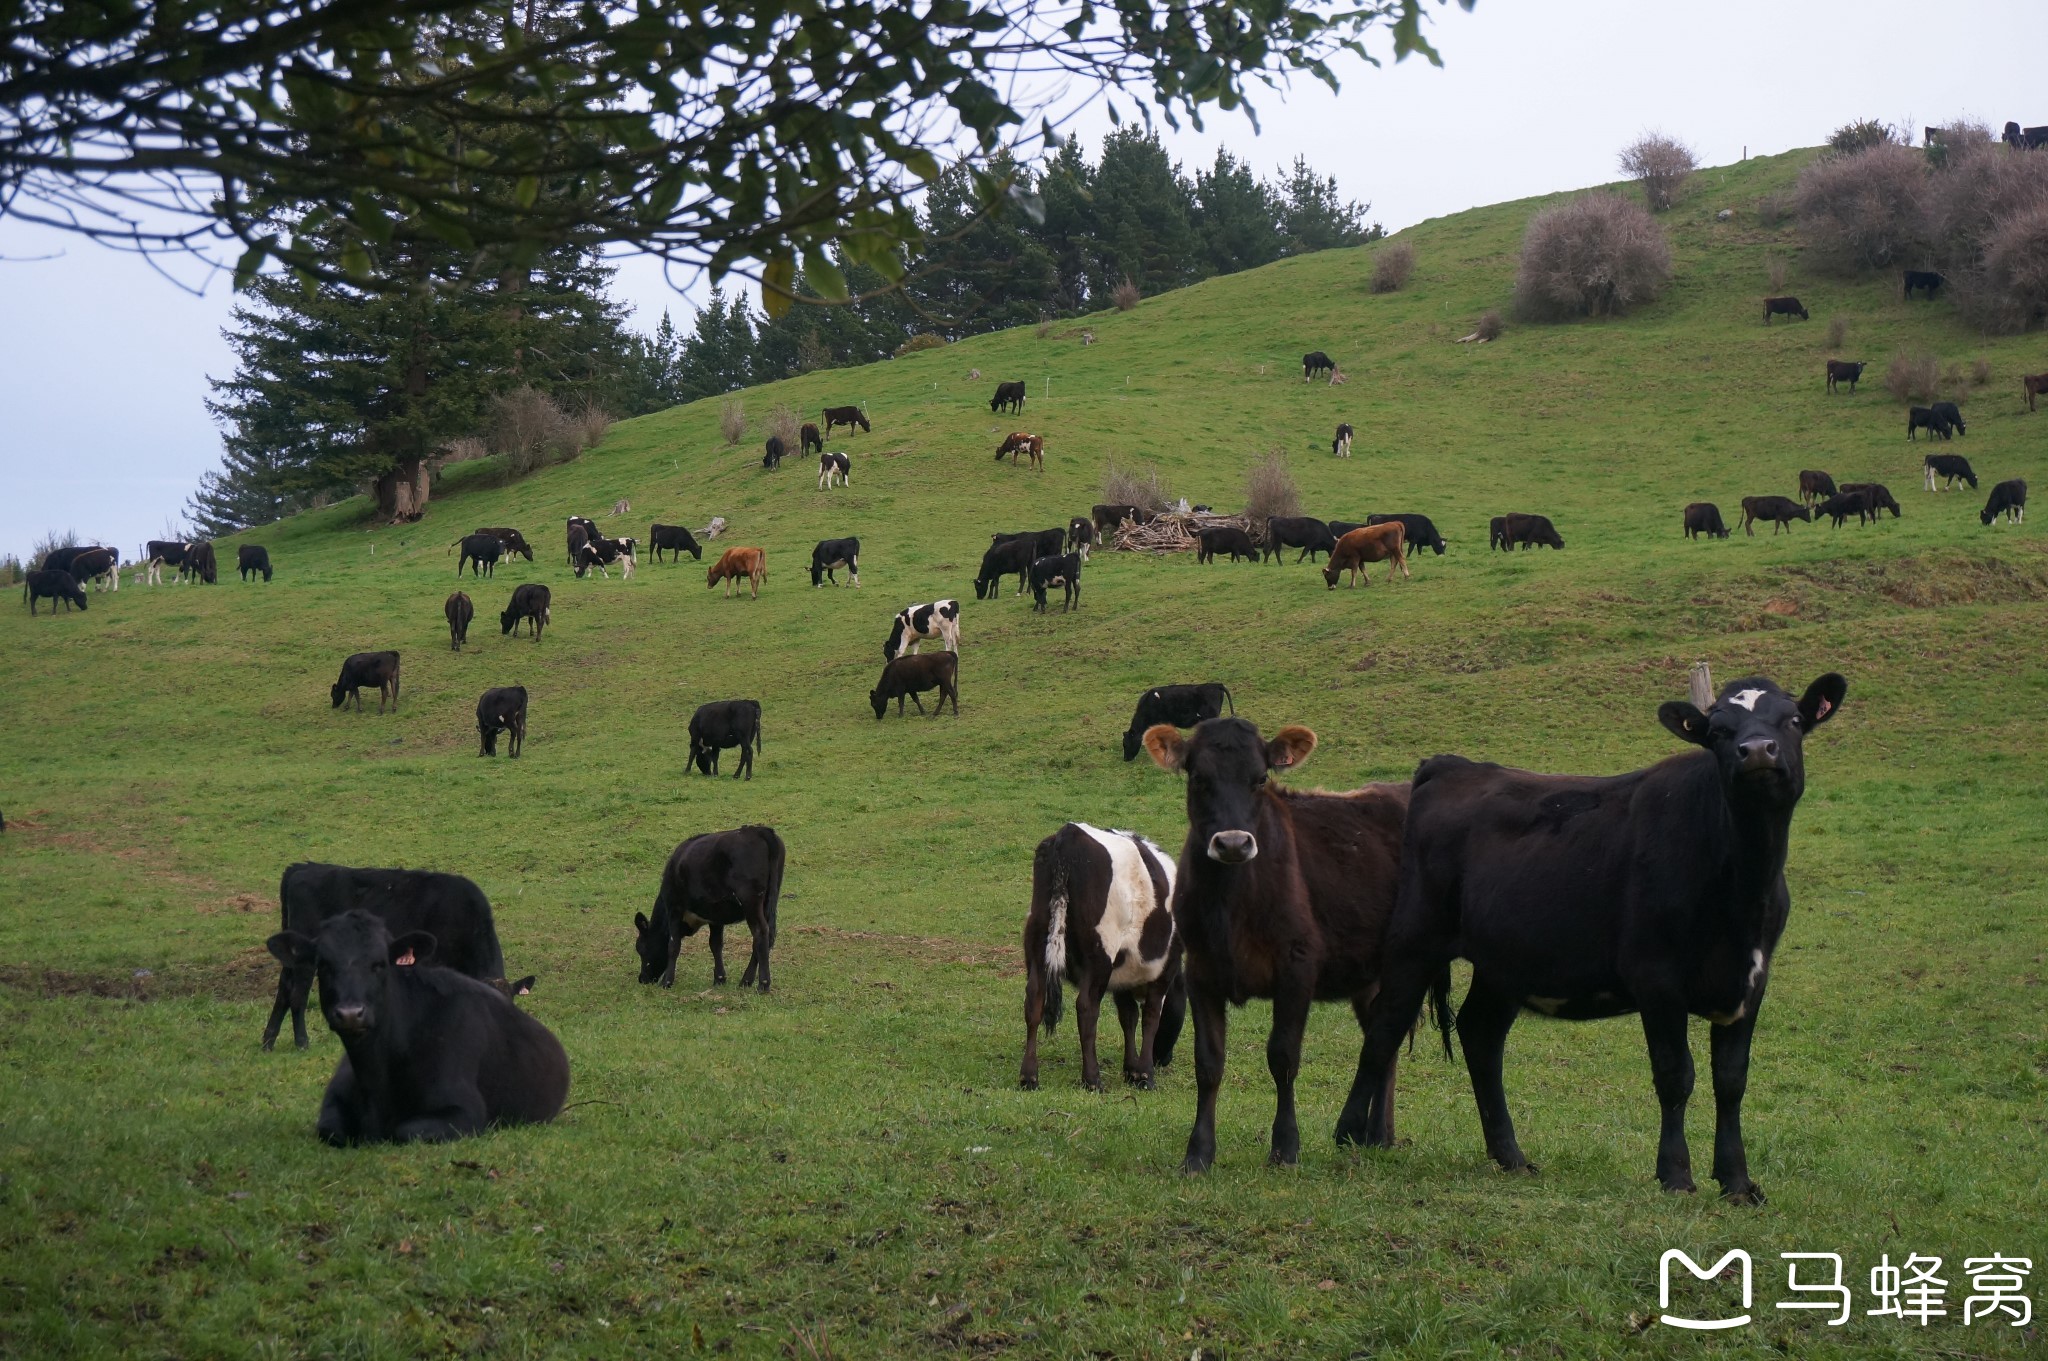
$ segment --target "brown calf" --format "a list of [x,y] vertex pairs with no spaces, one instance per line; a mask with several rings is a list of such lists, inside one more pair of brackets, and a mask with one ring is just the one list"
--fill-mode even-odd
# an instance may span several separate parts
[[742,579],[750,581],[753,598],[758,598],[759,589],[766,579],[764,550],[757,547],[736,547],[726,550],[708,571],[707,588],[717,585],[721,580],[726,582],[725,596],[730,599],[733,584]]
[[2022,376],[2023,396],[2027,403],[2027,409],[2031,412],[2036,410],[2036,397],[2048,392],[2048,373],[2041,374]]
[[1802,470],[1799,474],[1799,491],[1801,501],[1809,505],[1814,504],[1821,500],[1831,498],[1838,494],[1838,489],[1830,474],[1824,471],[1812,470]]
[[1358,585],[1362,573],[1369,586],[1369,573],[1364,570],[1367,564],[1382,561],[1389,561],[1388,581],[1392,580],[1397,568],[1404,577],[1410,575],[1405,562],[1405,527],[1399,520],[1352,530],[1339,539],[1323,570],[1327,586],[1334,590],[1340,573],[1351,570],[1353,589]]
[[995,454],[997,462],[1007,455],[1011,458],[1014,466],[1018,461],[1020,455],[1027,457],[1036,466],[1042,469],[1042,437],[1024,432],[1013,432],[1007,436]]

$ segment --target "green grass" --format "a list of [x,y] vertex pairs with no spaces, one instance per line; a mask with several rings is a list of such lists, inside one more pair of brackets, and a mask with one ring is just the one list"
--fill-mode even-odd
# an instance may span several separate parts
[[[801,460],[764,474],[756,440],[725,448],[712,402],[628,422],[579,462],[503,488],[478,464],[454,469],[420,525],[373,528],[355,501],[264,529],[277,581],[96,595],[84,617],[0,613],[0,807],[0,1352],[19,1356],[956,1355],[1181,1356],[2027,1355],[2040,1331],[1960,1322],[1964,1256],[2041,1252],[2048,1043],[2043,1004],[2048,558],[2037,530],[1979,527],[1980,495],[1925,495],[1900,408],[1873,383],[1851,398],[1821,392],[1826,319],[1852,317],[1849,358],[1913,347],[1994,365],[1961,445],[1983,476],[2048,482],[2048,419],[2021,410],[2015,375],[2044,368],[2039,340],[1977,339],[1945,307],[1897,302],[1891,283],[1810,277],[1789,234],[1755,230],[1746,209],[1789,182],[1804,154],[1705,172],[1670,222],[1678,276],[1665,300],[1629,318],[1450,343],[1507,295],[1526,202],[1416,226],[1417,275],[1399,294],[1369,295],[1369,252],[1330,252],[1175,293],[1041,337],[1029,329],[745,394],[750,412],[866,400],[876,429],[830,442],[856,456],[851,488],[821,493]],[[1328,1140],[1358,1048],[1346,1010],[1318,1008],[1304,1057],[1302,1166],[1267,1169],[1263,1004],[1235,1015],[1213,1175],[1175,1176],[1193,1105],[1190,1054],[1150,1093],[1084,1094],[1070,1024],[1045,1046],[1044,1091],[1015,1091],[1031,846],[1067,818],[1135,827],[1179,847],[1179,782],[1116,749],[1137,691],[1160,681],[1223,679],[1260,724],[1308,723],[1324,740],[1300,780],[1343,788],[1449,750],[1557,771],[1618,772],[1675,750],[1653,716],[1696,658],[1800,686],[1830,668],[1851,680],[1843,713],[1813,738],[1788,873],[1795,906],[1759,1031],[1746,1118],[1761,1210],[1656,1190],[1656,1109],[1637,1025],[1524,1022],[1509,1043],[1508,1093],[1538,1177],[1506,1178],[1487,1164],[1461,1068],[1421,1051],[1402,1070],[1399,1149],[1357,1155]],[[512,971],[542,975],[530,1007],[568,1046],[575,1103],[556,1124],[441,1147],[329,1151],[310,1129],[338,1044],[315,1017],[313,1052],[259,1054],[279,870],[300,858],[454,869],[491,895]],[[986,536],[1085,514],[1106,459],[1153,461],[1192,500],[1236,505],[1246,467],[1273,447],[1290,455],[1311,513],[1429,512],[1453,543],[1403,583],[1329,592],[1312,569],[1099,555],[1071,617],[971,595]],[[687,946],[674,992],[637,987],[630,925],[676,841],[756,819],[781,830],[790,858],[772,996],[711,989],[702,938]],[[759,602],[706,592],[700,564],[578,582],[559,563],[561,520],[624,496],[632,529],[722,515],[770,560]],[[1800,467],[1887,482],[1906,506],[1898,522],[1684,543],[1681,505],[1792,489]],[[964,598],[961,716],[875,722],[865,700],[893,610],[944,594]],[[1659,1254],[1757,1253],[1757,1323],[1713,1338],[1655,1326]],[[685,721],[700,701],[758,697],[767,741],[751,784],[684,774]],[[520,524],[541,552],[480,586],[472,648],[452,655],[440,614],[461,532]],[[1952,1317],[1929,1328],[1863,1317],[1869,1268],[1915,1251],[1946,1258]],[[1840,1251],[1860,1312],[1845,1329],[1784,1310],[1782,1251]],[[325,690],[347,652],[402,649],[404,705],[396,717],[332,713]],[[509,682],[533,692],[529,745],[518,765],[475,757],[474,697]],[[1512,509],[1550,513],[1570,547],[1503,557],[1484,551],[1486,519]],[[539,646],[489,632],[517,581],[551,584],[555,623]],[[804,569],[813,540],[861,535],[864,590],[812,591]],[[1771,255],[1788,254],[1811,324],[1759,326]],[[1047,437],[1042,475],[990,459],[1010,428]],[[1302,385],[1297,356],[1318,347],[1339,358],[1347,386]],[[1025,416],[991,418],[987,395],[1010,376],[1032,383]],[[1690,1125],[1704,1167],[1712,1106],[1703,1090]],[[1353,460],[1327,455],[1339,419],[1360,431]]]

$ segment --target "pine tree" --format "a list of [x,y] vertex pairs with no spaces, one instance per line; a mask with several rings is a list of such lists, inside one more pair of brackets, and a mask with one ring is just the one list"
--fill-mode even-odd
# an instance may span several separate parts
[[1290,172],[1276,189],[1280,202],[1281,230],[1286,240],[1285,254],[1292,256],[1327,249],[1353,246],[1381,238],[1387,233],[1377,224],[1365,225],[1371,204],[1342,201],[1335,178],[1319,176],[1309,167],[1304,157],[1297,156]]
[[1150,295],[1193,283],[1201,274],[1190,217],[1192,189],[1152,131],[1124,127],[1106,138],[1094,177],[1100,251],[1091,290],[1097,298],[1104,298],[1126,277]]
[[1194,188],[1194,224],[1208,272],[1221,275],[1258,267],[1281,257],[1285,244],[1279,230],[1280,207],[1275,190],[1258,180],[1248,164],[1219,148],[1214,166],[1208,172],[1197,171]]
[[952,339],[1033,322],[1056,311],[1057,277],[1051,252],[1032,233],[1033,226],[1013,204],[1035,192],[1031,174],[1004,157],[991,166],[987,175],[997,183],[1010,182],[1014,193],[999,209],[984,214],[977,208],[982,196],[973,177],[962,167],[952,167],[929,188],[926,205],[926,246],[906,288],[925,315],[924,326]]

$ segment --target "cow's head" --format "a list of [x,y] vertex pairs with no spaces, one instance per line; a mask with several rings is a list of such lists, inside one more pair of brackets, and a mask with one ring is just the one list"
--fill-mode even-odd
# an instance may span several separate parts
[[[519,620],[522,616],[511,607],[501,613],[501,634],[510,635]],[[337,695],[340,690],[337,685]]]
[[885,717],[888,700],[879,687],[870,690],[869,698],[878,721]]
[[1803,794],[1803,737],[1834,714],[1846,694],[1846,679],[1830,672],[1815,680],[1796,701],[1775,683],[1763,677],[1745,677],[1724,687],[1715,702],[1704,714],[1689,702],[1671,701],[1660,706],[1659,719],[1671,733],[1714,754],[1724,787],[1788,806]]
[[428,961],[436,944],[430,932],[410,932],[393,939],[381,918],[357,908],[326,921],[315,938],[290,930],[275,933],[266,943],[271,953],[286,967],[312,970],[318,979],[321,1011],[331,1029],[345,1037],[366,1035],[375,1029],[384,1005],[391,970],[409,968]]
[[[644,913],[636,913],[634,919],[636,930],[636,949],[641,961],[639,983],[646,984],[657,982],[667,973],[669,930],[657,927]],[[699,925],[686,915],[681,918],[680,934],[684,937],[695,933]],[[656,916],[673,920],[664,910],[658,897],[656,908]]]
[[1260,849],[1253,829],[1258,817],[1258,804],[1270,772],[1295,767],[1312,752],[1318,740],[1308,727],[1284,726],[1271,740],[1262,740],[1255,724],[1240,718],[1217,718],[1200,723],[1186,738],[1173,725],[1155,725],[1144,733],[1144,745],[1161,769],[1186,773],[1190,843],[1203,846],[1209,859],[1224,864],[1240,864],[1255,859]]

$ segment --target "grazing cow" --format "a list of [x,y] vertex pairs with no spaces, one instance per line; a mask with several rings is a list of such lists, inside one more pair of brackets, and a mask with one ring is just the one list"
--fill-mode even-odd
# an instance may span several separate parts
[[995,546],[1022,541],[1029,541],[1034,547],[1034,558],[1059,554],[1064,550],[1065,532],[1056,527],[1041,530],[1010,533],[997,533],[992,535],[991,546]]
[[1384,560],[1389,563],[1388,579],[1391,583],[1397,568],[1404,577],[1411,575],[1406,565],[1405,542],[1405,527],[1397,520],[1353,530],[1338,540],[1324,567],[1323,573],[1328,588],[1334,589],[1341,574],[1348,569],[1351,573],[1351,585],[1355,589],[1362,576],[1369,587],[1368,564]]
[[1897,501],[1883,484],[1874,483],[1852,483],[1846,482],[1841,484],[1839,489],[1842,494],[1862,494],[1869,504],[1868,516],[1874,523],[1878,518],[1878,512],[1888,509],[1895,519],[1902,515],[1902,509]]
[[1811,505],[1837,494],[1838,489],[1830,474],[1824,471],[1812,470],[1802,470],[1798,476],[1799,495],[1802,502]]
[[594,522],[582,517],[570,516],[567,520],[567,553],[568,565],[575,566],[579,552],[583,545],[598,537],[598,532]]
[[215,550],[211,542],[203,541],[187,545],[187,551],[181,569],[181,575],[188,574],[204,584],[217,584],[218,577]]
[[1062,982],[1072,982],[1076,989],[1076,1021],[1082,1052],[1082,1086],[1089,1091],[1103,1090],[1096,1041],[1100,1005],[1105,992],[1114,997],[1124,1035],[1124,1081],[1147,1090],[1153,1088],[1155,1064],[1169,1064],[1184,1023],[1187,1000],[1180,945],[1171,910],[1175,865],[1172,857],[1144,837],[1127,831],[1104,831],[1083,823],[1068,823],[1039,843],[1034,856],[1033,895],[1024,931],[1026,1041],[1019,1079],[1023,1090],[1038,1089],[1037,1037],[1040,1026],[1051,1036],[1062,1010]]
[[1078,516],[1070,518],[1063,546],[1066,551],[1078,551],[1086,555],[1092,548],[1100,543],[1100,534],[1093,522],[1087,518]]
[[635,572],[637,541],[630,537],[615,540],[596,535],[578,552],[575,575],[581,579],[590,570],[594,569],[608,579],[610,565],[619,565],[625,578],[630,580]]
[[501,634],[514,635],[522,620],[531,624],[533,638],[536,643],[540,640],[543,627],[551,622],[551,592],[547,586],[538,584],[523,584],[515,588],[507,607],[501,614]]
[[723,580],[726,584],[725,596],[730,599],[734,583],[742,579],[747,580],[751,586],[752,598],[758,599],[759,589],[766,579],[764,550],[757,547],[734,547],[724,551],[718,561],[707,571],[707,589]]
[[657,563],[662,562],[662,554],[665,550],[673,553],[678,562],[685,551],[695,559],[701,561],[702,552],[701,546],[687,527],[658,524],[652,524],[650,528],[649,541],[656,554]]
[[361,688],[376,685],[380,696],[380,715],[384,712],[386,699],[394,712],[398,702],[400,675],[400,653],[393,651],[353,653],[344,662],[339,679],[330,688],[331,708],[342,708],[350,697],[354,699],[358,713],[362,710]]
[[1924,457],[1924,486],[1927,491],[1936,491],[1935,481],[1938,476],[1946,480],[1940,490],[1952,490],[1957,479],[1965,480],[1973,491],[1978,487],[1977,478],[1967,458],[1959,455],[1930,454]]
[[843,425],[851,429],[857,426],[863,433],[868,433],[871,429],[868,418],[859,405],[823,408],[824,427],[822,433],[828,437],[836,426]]
[[1691,540],[1702,536],[1727,539],[1731,532],[1725,525],[1717,505],[1709,502],[1697,502],[1686,505],[1683,514],[1683,536]]
[[1811,521],[1810,507],[1790,498],[1773,495],[1746,497],[1742,498],[1743,520],[1746,535],[1754,536],[1753,524],[1760,519],[1774,522],[1773,536],[1782,531],[1788,532],[1791,520]]
[[2048,372],[2042,374],[2023,376],[2023,398],[2030,413],[2036,410],[2036,399],[2040,395],[2048,392]]
[[756,700],[736,699],[706,703],[698,707],[688,724],[689,750],[685,767],[694,766],[705,776],[717,776],[721,750],[736,746],[741,754],[734,778],[751,780],[754,754],[762,748],[761,704]]
[[1230,716],[1235,717],[1234,700],[1225,684],[1213,682],[1194,684],[1176,684],[1154,687],[1141,694],[1123,739],[1123,760],[1132,761],[1143,747],[1144,734],[1152,728],[1164,724],[1179,728],[1192,728],[1207,720],[1223,716],[1227,705]]
[[1816,523],[1821,517],[1828,517],[1837,529],[1841,528],[1850,514],[1856,516],[1860,525],[1877,518],[1868,492],[1844,490],[1837,495],[1823,502],[1814,509]]
[[837,586],[835,570],[842,567],[849,571],[851,584],[859,588],[858,567],[859,539],[854,537],[820,541],[814,548],[811,563],[811,574],[814,587],[821,586],[828,581]]
[[949,650],[931,654],[900,656],[888,662],[876,688],[871,689],[869,698],[878,721],[884,718],[888,701],[893,698],[897,703],[899,716],[903,716],[903,702],[907,696],[922,715],[924,712],[919,694],[936,689],[939,694],[930,716],[937,717],[951,697],[954,715],[958,717],[957,678],[957,653]]
[[1516,544],[1524,551],[1541,544],[1561,551],[1565,544],[1548,517],[1534,514],[1510,513],[1501,518],[1503,539],[1501,546],[1504,550]]
[[2002,512],[2008,522],[2023,524],[2027,490],[2027,483],[2022,479],[2010,479],[1994,485],[1985,509],[1980,514],[1980,522],[1986,526],[1992,525]]
[[1963,417],[1956,402],[1934,402],[1929,408],[1937,419],[1944,421],[1952,428],[1955,435],[1960,436],[1966,435],[1966,429]]
[[474,616],[473,601],[464,593],[459,591],[450,595],[444,603],[444,614],[448,623],[451,640],[451,650],[460,651],[465,643],[468,627]]
[[1032,563],[1029,574],[1035,612],[1046,612],[1048,607],[1048,589],[1053,586],[1063,587],[1063,613],[1079,607],[1081,590],[1080,580],[1082,563],[1081,555],[1072,553],[1041,557]]
[[1929,429],[1931,437],[1950,438],[1952,428],[1947,419],[1930,406],[1915,406],[1910,408],[1907,431],[1909,441],[1916,438],[1915,432],[1919,429]]
[[808,453],[814,450],[822,454],[824,450],[824,443],[822,435],[816,423],[806,423],[802,425],[800,431],[800,452]]
[[645,914],[635,913],[636,949],[641,961],[639,982],[673,988],[677,960],[683,938],[708,925],[715,986],[727,982],[722,948],[724,927],[745,922],[751,934],[751,954],[739,986],[755,985],[764,993],[770,990],[770,955],[777,933],[777,913],[786,860],[785,844],[771,827],[752,824],[729,830],[696,835],[678,845],[664,867],[651,921]]
[[2016,150],[2028,150],[2048,147],[2048,126],[2022,129],[2016,121],[2010,121],[2005,125],[2002,140]]
[[393,938],[383,923],[369,912],[355,911],[326,922],[316,938],[286,930],[269,938],[269,951],[288,966],[318,973],[322,1014],[345,1048],[323,1097],[315,1132],[329,1145],[449,1140],[477,1134],[491,1127],[551,1121],[561,1109],[569,1088],[568,1060],[556,1036],[489,985],[431,963],[436,937],[420,931]]
[[785,442],[777,435],[770,435],[766,441],[762,464],[765,469],[777,470],[786,453]]
[[523,686],[489,688],[479,699],[476,710],[476,717],[481,740],[480,756],[495,756],[497,735],[501,730],[508,733],[508,755],[512,760],[519,757],[526,729],[527,691]]
[[1945,282],[1945,276],[1938,272],[1913,270],[1903,271],[1903,295],[1906,300],[1910,300],[1916,290],[1923,290],[1927,300],[1931,301]]
[[829,489],[835,482],[842,486],[850,485],[850,457],[843,453],[821,453],[820,458],[819,489]]
[[[439,965],[483,982],[504,981],[505,969],[490,902],[476,884],[460,875],[405,869],[360,868],[302,861],[286,867],[279,884],[281,930],[316,936],[323,924],[353,910],[370,913],[395,935],[422,930],[434,935]],[[263,1033],[262,1050],[271,1051],[287,1012],[292,1019],[296,1048],[308,1048],[304,1009],[313,978],[313,971],[283,960],[274,1005]]]
[[1862,373],[1867,366],[1867,361],[1857,362],[1833,360],[1827,360],[1826,365],[1826,391],[1835,394],[1840,383],[1847,383],[1849,391],[1853,394]]
[[271,581],[273,571],[266,548],[258,545],[240,545],[238,549],[238,570],[241,578],[245,583],[255,574],[260,573],[265,583]]
[[38,569],[25,573],[23,594],[33,616],[37,613],[37,601],[45,598],[52,599],[52,613],[56,613],[56,603],[61,601],[68,613],[74,603],[80,611],[88,609],[87,598],[75,578],[67,571],[52,569]]
[[162,584],[162,567],[181,568],[189,545],[179,541],[148,541],[145,548],[146,573],[145,580],[149,585]]
[[1136,505],[1120,504],[1097,504],[1092,507],[1091,520],[1100,537],[1111,534],[1127,520],[1142,524],[1152,519],[1151,514]]
[[995,599],[999,593],[1000,579],[1012,573],[1017,574],[1019,579],[1016,594],[1022,594],[1034,562],[1041,556],[1037,551],[1036,537],[1000,537],[984,554],[974,586],[977,599]]
[[[1173,896],[1173,917],[1185,940],[1187,985],[1195,1030],[1198,1105],[1182,1168],[1187,1173],[1207,1172],[1215,1157],[1215,1109],[1224,1071],[1229,1007],[1259,996],[1273,999],[1273,1022],[1266,1053],[1277,1094],[1268,1161],[1277,1166],[1298,1163],[1300,1142],[1293,1097],[1311,1002],[1345,1000],[1363,1027],[1381,976],[1381,943],[1395,900],[1408,795],[1406,784],[1376,784],[1343,794],[1297,792],[1268,778],[1300,764],[1317,744],[1312,730],[1288,725],[1267,741],[1249,720],[1221,717],[1201,724],[1185,739],[1174,727],[1159,725],[1145,733],[1144,744],[1159,767],[1185,773],[1188,825]],[[1366,1077],[1362,1065],[1336,1129],[1339,1142],[1357,1141],[1364,1133]],[[1391,1102],[1393,1080],[1389,1066],[1376,1093],[1383,1104]]]
[[1512,551],[1507,535],[1507,520],[1505,516],[1491,517],[1489,524],[1489,550]]
[[49,549],[38,566],[40,570],[70,572],[72,564],[79,556],[95,550],[96,545],[71,545]]
[[1006,411],[1020,415],[1027,396],[1027,384],[1023,381],[1007,381],[1000,382],[990,403],[991,413],[1000,413]]
[[1797,316],[1802,320],[1809,320],[1809,313],[1796,297],[1788,296],[1764,298],[1764,324],[1768,326],[1773,315]]
[[[1365,523],[1369,526],[1395,522],[1403,524],[1407,551],[1411,551],[1427,547],[1436,555],[1441,556],[1446,552],[1447,544],[1428,516],[1410,513],[1369,514]],[[1331,527],[1334,535],[1337,531],[1334,522]]]
[[1353,427],[1348,423],[1340,423],[1336,428],[1336,432],[1332,444],[1333,455],[1340,458],[1350,458],[1354,434]]
[[1231,526],[1207,526],[1198,531],[1198,563],[1212,562],[1219,553],[1227,553],[1231,562],[1235,563],[1242,557],[1255,564],[1262,561],[1261,550],[1244,530]]
[[1025,432],[1012,432],[1005,438],[995,455],[995,460],[999,461],[1007,455],[1012,459],[1014,467],[1021,456],[1028,457],[1035,467],[1043,468],[1042,448],[1043,437]]
[[[1388,1076],[1401,1038],[1455,957],[1472,961],[1473,980],[1456,1020],[1489,1154],[1510,1172],[1530,1166],[1515,1138],[1501,1082],[1504,1041],[1523,1007],[1574,1021],[1640,1013],[1662,1116],[1656,1171],[1667,1192],[1694,1190],[1683,1123],[1694,1071],[1686,1033],[1689,1014],[1709,1019],[1716,1125],[1713,1173],[1727,1198],[1756,1204],[1763,1199],[1747,1168],[1740,1121],[1753,1030],[1790,905],[1784,872],[1791,819],[1804,789],[1804,735],[1836,713],[1847,690],[1843,676],[1829,672],[1796,699],[1765,677],[1748,677],[1727,686],[1707,712],[1677,700],[1660,706],[1658,719],[1675,737],[1702,748],[1611,778],[1543,775],[1442,754],[1422,762],[1413,780],[1398,897],[1384,946],[1383,990],[1374,1008],[1362,1070]],[[1393,1130],[1375,1109],[1368,1141],[1389,1144]],[[1449,1017],[1438,1008],[1448,1044]]]
[[1298,547],[1297,564],[1305,557],[1313,560],[1316,554],[1333,552],[1336,546],[1336,539],[1325,522],[1306,516],[1287,517],[1275,516],[1267,519],[1262,560],[1280,561],[1284,547]]
[[501,558],[508,560],[515,553],[523,556],[526,561],[531,562],[534,557],[532,549],[519,530],[513,527],[481,527],[473,532],[480,534],[488,534],[498,539],[501,545]]
[[91,580],[99,590],[111,589],[118,591],[120,580],[118,551],[110,548],[92,547],[81,551],[70,558],[68,566],[58,569],[68,571],[80,585]]
[[922,640],[938,640],[947,651],[958,652],[959,604],[957,600],[945,599],[908,606],[896,615],[883,649],[884,661],[892,661],[901,655],[916,655]]
[[457,575],[461,576],[466,567],[473,576],[494,576],[495,565],[504,550],[501,540],[494,534],[479,532],[464,537],[457,542],[460,552]]
[[1310,381],[1315,375],[1326,372],[1334,374],[1336,366],[1333,360],[1322,351],[1314,351],[1303,355],[1302,364],[1305,382]]

